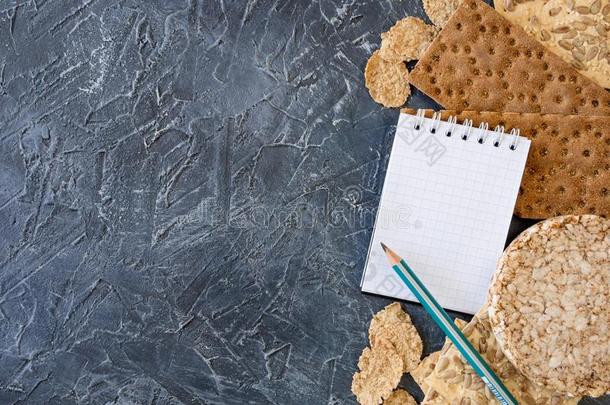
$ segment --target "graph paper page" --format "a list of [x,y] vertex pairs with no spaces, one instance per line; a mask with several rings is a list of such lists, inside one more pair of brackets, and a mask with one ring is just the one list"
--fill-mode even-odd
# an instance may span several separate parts
[[[530,144],[525,138],[472,128],[466,141],[462,139],[469,127],[436,121],[438,127],[433,134],[430,130],[435,121],[401,113],[398,123],[362,282],[362,291],[413,301],[417,300],[390,267],[379,242],[384,242],[406,261],[444,308],[474,314],[484,302],[491,278],[504,247]],[[419,131],[413,128],[418,120],[422,124]],[[516,150],[511,150],[510,145],[516,142]],[[451,126],[451,136],[445,135]],[[493,146],[496,140],[500,141],[499,146]]]

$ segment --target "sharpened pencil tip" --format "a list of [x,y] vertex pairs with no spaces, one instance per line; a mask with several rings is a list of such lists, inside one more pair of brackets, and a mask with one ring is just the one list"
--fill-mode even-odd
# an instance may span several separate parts
[[399,263],[402,259],[392,250],[383,243],[381,243],[382,249],[383,247],[384,252],[390,261],[392,265]]

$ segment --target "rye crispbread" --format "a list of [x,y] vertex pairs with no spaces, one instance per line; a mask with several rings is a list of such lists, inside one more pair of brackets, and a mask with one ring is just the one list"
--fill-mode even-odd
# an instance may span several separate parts
[[[443,120],[454,114],[460,123],[467,119],[471,119],[475,128],[486,121],[491,129],[501,124],[507,133],[514,128],[520,129],[521,134],[532,141],[515,208],[515,214],[523,218],[542,219],[565,214],[594,214],[609,217],[610,210],[610,117],[527,113],[509,113],[466,111],[458,112],[450,110],[442,112]],[[433,110],[426,110],[426,116],[431,118]],[[414,114],[415,110],[403,109],[406,113]]]
[[508,21],[492,8],[479,0],[466,0],[459,7],[410,73],[411,83],[448,109],[487,111],[533,112],[567,114],[610,115],[610,96],[606,90],[585,77],[526,33],[522,28]]

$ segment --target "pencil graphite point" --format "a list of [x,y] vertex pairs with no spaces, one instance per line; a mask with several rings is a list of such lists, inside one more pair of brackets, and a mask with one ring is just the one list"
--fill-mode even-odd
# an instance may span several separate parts
[[392,265],[394,265],[400,262],[401,258],[393,251],[388,247],[385,244],[381,243],[381,245],[388,259]]

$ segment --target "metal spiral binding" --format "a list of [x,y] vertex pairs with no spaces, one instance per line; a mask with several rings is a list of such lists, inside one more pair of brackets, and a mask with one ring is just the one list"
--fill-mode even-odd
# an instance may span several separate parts
[[417,119],[414,125],[414,129],[418,132],[423,124],[423,123],[425,116],[425,111],[422,109],[418,109],[416,115]]
[[435,134],[437,130],[440,125],[441,119],[441,112],[434,112],[432,119],[432,125],[430,128],[430,133]]
[[[504,132],[505,128],[501,125],[497,125],[493,130],[489,130],[489,123],[481,123],[478,128],[484,132],[476,141],[480,144],[485,144],[490,137],[494,135],[493,142],[493,147],[500,147],[505,136]],[[434,112],[431,119],[432,123],[429,129],[430,133],[435,134],[440,126],[442,119],[442,112]],[[509,146],[509,150],[516,150],[518,146],[520,137],[520,129],[511,129],[509,135],[511,139]],[[445,135],[450,138],[453,134],[455,129],[458,124],[457,116],[449,116],[447,120],[445,121],[448,125]],[[417,118],[413,125],[414,130],[419,131],[423,126],[425,118],[425,109],[418,109],[416,115]],[[465,119],[461,125],[466,127],[465,132],[461,135],[461,139],[467,141],[470,137],[473,127],[473,121],[469,119]]]
[[445,133],[446,136],[449,137],[451,136],[455,129],[455,127],[457,124],[457,116],[450,116],[446,122],[449,124],[448,130]]
[[493,132],[497,135],[495,139],[493,144],[495,147],[499,147],[504,133],[504,126],[500,125],[497,125],[494,130]]
[[478,139],[478,143],[480,144],[484,144],[487,139],[488,135],[488,130],[489,126],[488,123],[481,123],[479,127],[479,129],[483,131],[483,135]]
[[469,139],[473,126],[473,121],[469,119],[465,119],[462,125],[467,127],[465,132],[463,133],[461,138],[462,140],[466,141]]
[[512,129],[510,133],[511,136],[512,134],[512,141],[510,145],[509,144],[509,149],[514,150],[516,150],[519,138],[520,132],[520,130],[518,129]]

